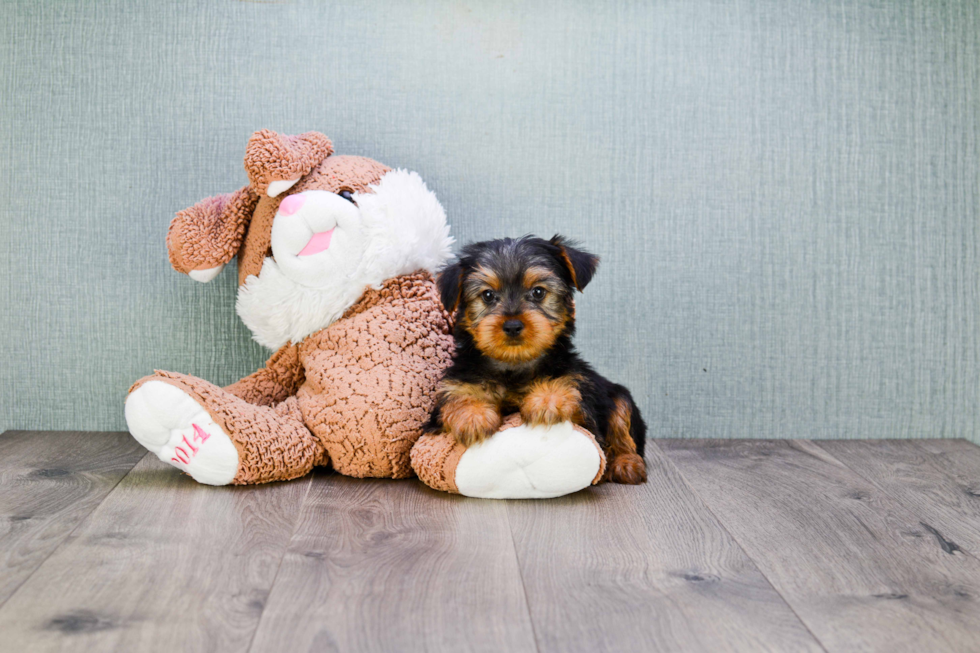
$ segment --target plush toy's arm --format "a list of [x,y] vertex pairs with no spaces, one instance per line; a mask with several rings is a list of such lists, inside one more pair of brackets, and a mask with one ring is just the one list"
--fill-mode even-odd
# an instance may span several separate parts
[[251,404],[267,406],[273,406],[294,395],[305,380],[305,371],[300,360],[298,346],[288,342],[268,360],[265,367],[229,386],[224,389]]
[[467,448],[445,433],[427,433],[422,435],[411,450],[411,466],[422,482],[434,489],[474,497],[507,499],[556,497],[578,491],[598,482],[604,477],[606,457],[593,434],[569,421],[552,426],[530,426],[522,423],[520,415],[514,414],[507,417],[498,431],[488,439]]
[[192,279],[202,282],[210,281],[239,251],[247,228],[260,196],[247,186],[237,191],[204,199],[193,206],[177,213],[170,225],[167,237],[167,244],[170,261],[175,270],[189,275]]

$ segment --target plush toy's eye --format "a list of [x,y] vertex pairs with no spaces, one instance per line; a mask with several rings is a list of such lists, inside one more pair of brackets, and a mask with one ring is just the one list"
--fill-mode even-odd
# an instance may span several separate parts
[[353,203],[356,204],[353,198],[351,191],[347,190],[342,190],[336,194]]
[[493,302],[496,298],[496,294],[490,290],[484,290],[481,296],[484,302],[488,304]]
[[546,294],[546,290],[542,287],[536,287],[531,290],[531,296],[535,301],[539,301],[543,299]]

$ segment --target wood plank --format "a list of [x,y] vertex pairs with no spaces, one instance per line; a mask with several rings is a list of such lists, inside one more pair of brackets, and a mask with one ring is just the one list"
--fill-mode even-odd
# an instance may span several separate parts
[[0,607],[58,547],[86,516],[90,513],[147,452],[127,433],[44,432],[6,431],[0,438]]
[[213,487],[201,485],[150,455],[146,457],[124,478],[94,512],[0,609],[0,630],[6,650],[225,651],[241,651],[248,647],[309,485],[310,477],[286,483],[246,487]]
[[922,524],[919,517],[816,445],[807,441],[707,441],[676,440],[659,443],[689,482],[828,651],[963,651],[980,649],[980,561],[944,545],[942,535]]
[[965,440],[937,439],[933,440],[840,440],[815,442],[819,446],[829,452],[854,471],[877,485],[920,518],[923,523],[943,534],[951,547],[959,548],[980,559],[980,447]]
[[432,491],[415,481],[373,480],[317,475],[263,616],[251,651],[333,650],[350,651],[534,651],[535,645],[504,506],[501,502],[476,500]]
[[542,652],[593,651],[814,651],[822,648],[739,546],[679,476],[678,472],[653,443],[648,443],[649,482],[641,486],[601,485],[571,496],[546,501],[512,502],[509,508],[517,550],[539,647]]

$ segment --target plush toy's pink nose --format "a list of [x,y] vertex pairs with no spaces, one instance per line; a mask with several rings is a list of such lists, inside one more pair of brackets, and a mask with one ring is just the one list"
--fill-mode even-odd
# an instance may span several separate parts
[[296,194],[285,197],[282,201],[279,208],[279,213],[286,215],[291,215],[298,211],[303,205],[306,199],[302,194]]

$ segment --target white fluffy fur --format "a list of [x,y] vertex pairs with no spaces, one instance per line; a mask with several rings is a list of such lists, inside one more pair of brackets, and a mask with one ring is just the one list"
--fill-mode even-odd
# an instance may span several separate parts
[[271,257],[266,259],[258,277],[251,275],[239,289],[236,309],[243,322],[250,328],[256,341],[274,351],[290,341],[299,342],[309,335],[328,326],[359,298],[367,287],[377,288],[387,279],[422,269],[435,273],[450,258],[452,242],[444,211],[433,192],[428,189],[418,173],[394,169],[371,188],[374,192],[354,195],[360,212],[365,239],[364,250],[357,266],[342,279],[329,279],[315,288],[298,283],[288,277]]

